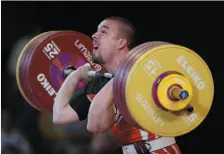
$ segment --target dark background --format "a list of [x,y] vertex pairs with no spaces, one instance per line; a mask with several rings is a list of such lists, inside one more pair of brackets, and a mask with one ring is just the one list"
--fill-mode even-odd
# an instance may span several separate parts
[[[21,97],[15,85],[15,76],[11,75],[7,68],[9,65],[8,61],[12,52],[12,48],[16,41],[24,36],[29,35],[38,27],[38,33],[50,30],[72,30],[79,31],[91,36],[95,31],[99,23],[105,18],[109,16],[120,16],[126,18],[134,24],[138,32],[137,39],[139,44],[147,41],[158,40],[179,44],[190,48],[196,52],[206,61],[212,72],[215,84],[215,95],[212,108],[208,116],[200,126],[189,134],[176,138],[184,154],[203,153],[219,153],[218,150],[222,150],[222,141],[218,141],[222,135],[222,130],[224,129],[222,112],[223,104],[221,100],[222,75],[221,73],[223,66],[223,59],[221,55],[223,53],[224,19],[224,4],[220,2],[128,2],[52,2],[2,2],[2,10],[1,14],[2,24],[1,50],[2,58],[2,110],[9,112],[12,117],[13,121],[18,123],[18,117],[21,117],[19,128],[24,132],[28,134],[26,130],[33,132],[28,135],[28,141],[35,145],[40,144],[38,140],[32,141],[34,131],[37,127],[33,120],[39,114],[29,108]],[[33,119],[26,119],[32,115]]]

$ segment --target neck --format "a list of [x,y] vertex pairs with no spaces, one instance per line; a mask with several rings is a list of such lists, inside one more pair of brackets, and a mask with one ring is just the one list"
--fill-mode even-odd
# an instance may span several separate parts
[[104,63],[105,70],[106,68],[109,73],[114,73],[119,65],[125,58],[127,54],[128,51],[123,51],[121,52],[112,58],[111,58],[110,62],[109,62],[105,64]]

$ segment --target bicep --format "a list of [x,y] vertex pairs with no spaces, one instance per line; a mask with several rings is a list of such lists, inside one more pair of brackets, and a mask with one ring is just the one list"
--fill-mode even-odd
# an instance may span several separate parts
[[90,104],[90,102],[84,90],[82,90],[75,92],[75,93],[72,97],[67,105],[60,109],[60,111],[56,113],[55,111],[54,113],[56,118],[53,119],[54,123],[59,124],[67,124],[75,122],[78,122],[86,119],[87,117]]

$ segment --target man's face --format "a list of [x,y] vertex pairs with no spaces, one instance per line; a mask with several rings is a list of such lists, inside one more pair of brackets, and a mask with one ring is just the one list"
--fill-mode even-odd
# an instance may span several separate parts
[[115,56],[116,52],[118,49],[119,40],[117,36],[118,36],[119,30],[119,24],[117,21],[111,20],[104,20],[99,24],[97,32],[92,36],[94,40],[93,41],[93,47],[94,45],[93,54],[93,61],[94,63],[103,64],[107,63]]

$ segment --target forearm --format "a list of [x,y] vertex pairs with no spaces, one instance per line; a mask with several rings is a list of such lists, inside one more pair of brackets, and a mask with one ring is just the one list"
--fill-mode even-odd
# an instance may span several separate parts
[[97,133],[98,132],[103,132],[107,130],[113,125],[114,119],[114,108],[113,104],[112,81],[110,81],[95,97],[90,107],[88,116],[88,120],[87,129],[91,132]]
[[71,73],[64,81],[58,92],[56,97],[54,101],[53,110],[56,115],[55,116],[59,114],[61,110],[62,111],[63,111],[62,109],[66,107],[68,104],[69,106],[69,101],[74,93],[75,90],[78,84],[79,80],[78,72],[75,71]]
[[[111,105],[104,109],[105,108],[99,108],[99,107],[95,105],[91,105],[90,108],[90,110],[88,116],[88,122],[87,127],[88,131],[95,133],[101,133],[106,131],[112,127],[114,119],[114,110],[112,102]],[[96,111],[98,112],[95,112]]]

